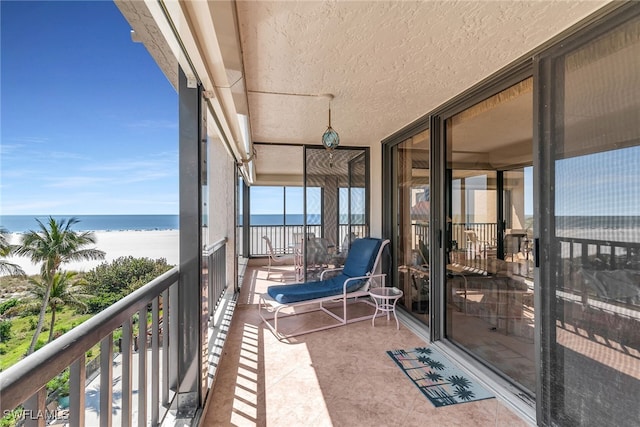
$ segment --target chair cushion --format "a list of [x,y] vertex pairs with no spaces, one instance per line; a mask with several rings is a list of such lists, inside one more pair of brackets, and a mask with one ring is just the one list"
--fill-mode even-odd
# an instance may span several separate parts
[[355,277],[364,276],[368,273],[370,273],[373,267],[382,242],[382,239],[370,238],[362,238],[354,240],[352,244],[347,257],[343,270],[343,274],[349,277]]
[[[356,239],[352,244],[342,274],[325,280],[289,285],[278,285],[268,287],[267,292],[272,298],[278,302],[283,304],[309,300],[342,294],[345,281],[350,278],[364,276],[371,272],[375,263],[378,252],[382,243],[382,239],[368,238]],[[351,281],[347,288],[347,292],[352,292],[360,288],[366,279]]]
[[[278,285],[268,287],[267,292],[273,299],[280,303],[284,304],[315,299],[342,294],[344,283],[349,277],[343,274],[325,280],[289,285]],[[360,288],[365,279],[351,282],[347,288],[347,292],[352,292]]]

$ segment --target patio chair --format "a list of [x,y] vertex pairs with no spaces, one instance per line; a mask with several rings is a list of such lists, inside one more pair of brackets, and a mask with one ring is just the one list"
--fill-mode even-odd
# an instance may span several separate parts
[[[372,238],[364,238],[354,240],[343,268],[323,270],[319,281],[285,285],[269,286],[267,293],[261,294],[259,298],[259,315],[265,323],[279,339],[291,337],[344,325],[354,322],[371,319],[372,315],[349,319],[347,309],[348,303],[357,302],[365,303],[374,306],[369,300],[359,300],[360,297],[368,297],[372,279],[380,279],[380,286],[384,286],[385,274],[374,274],[380,262],[383,251],[389,240],[384,240]],[[290,334],[283,334],[278,328],[279,318],[312,312],[310,311],[322,311],[339,322]],[[328,302],[342,302],[342,317],[328,309],[324,304]],[[315,305],[319,307],[301,312],[294,312],[297,308],[307,305]],[[282,313],[282,309],[293,309],[293,312]],[[324,279],[330,272],[338,275]],[[267,317],[267,313],[272,313],[273,317]]]
[[267,245],[269,257],[268,264],[267,280],[270,278],[272,263],[278,264],[293,263],[295,259],[295,255],[293,254],[284,253],[282,250],[275,250],[269,237],[263,236],[262,238],[264,239]]
[[487,253],[496,249],[489,241],[484,240],[480,240],[474,230],[463,230],[467,240],[467,253],[470,258],[487,258]]

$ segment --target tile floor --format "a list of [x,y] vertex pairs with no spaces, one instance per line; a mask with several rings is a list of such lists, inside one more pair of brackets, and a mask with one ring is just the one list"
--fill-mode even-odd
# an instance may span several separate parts
[[[257,295],[265,290],[268,285],[290,280],[288,276],[279,281],[278,275],[272,273],[270,282],[266,280],[266,267],[247,267],[241,292],[206,410],[200,425],[207,426],[412,426],[527,426],[525,422],[497,399],[459,404],[436,409],[405,376],[386,354],[387,350],[420,346],[426,343],[401,324],[397,331],[395,321],[378,318],[374,328],[368,320],[328,330],[299,336],[280,342],[261,322],[257,312]],[[288,318],[289,323],[281,325],[294,330],[310,322],[314,324],[324,321],[326,315],[316,313]],[[358,310],[372,310],[367,305]]]

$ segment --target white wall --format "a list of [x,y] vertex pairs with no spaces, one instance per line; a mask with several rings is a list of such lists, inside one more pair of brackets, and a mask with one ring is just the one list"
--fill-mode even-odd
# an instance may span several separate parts
[[208,246],[223,238],[227,237],[227,280],[233,280],[235,245],[235,165],[233,160],[226,150],[221,140],[216,137],[209,137],[208,152],[208,169],[209,175],[208,184],[209,196],[208,211],[209,217],[207,234]]

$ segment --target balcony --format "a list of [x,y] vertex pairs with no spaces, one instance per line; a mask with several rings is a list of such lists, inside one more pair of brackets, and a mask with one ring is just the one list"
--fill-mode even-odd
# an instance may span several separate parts
[[[474,425],[527,425],[496,398],[437,409],[406,379],[385,353],[391,349],[423,345],[427,342],[402,325],[398,331],[394,321],[378,320],[374,328],[366,321],[326,331],[300,336],[287,342],[279,341],[260,321],[257,311],[257,295],[276,282],[267,281],[265,267],[248,267],[244,274],[244,282],[234,304],[233,316],[224,304],[216,304],[225,289],[220,286],[224,266],[220,262],[224,251],[219,248],[207,256],[206,269],[212,312],[218,306],[217,314],[209,319],[209,331],[227,335],[225,344],[212,336],[209,345],[209,354],[201,373],[208,372],[211,385],[199,425],[372,425],[397,422],[413,426],[426,419],[440,425],[471,420]],[[10,410],[27,398],[22,416],[25,425],[146,425],[173,425],[188,419],[180,414],[175,392],[176,373],[172,366],[172,317],[171,294],[180,277],[175,268],[34,354],[0,376],[3,410]],[[44,392],[44,384],[66,366],[71,366],[70,408],[68,412],[55,411]],[[100,365],[99,375],[88,378],[84,355],[95,343],[101,343],[102,354],[109,354]],[[151,321],[145,326],[132,327],[132,317],[144,318],[149,305]],[[124,330],[121,348],[113,345],[113,332],[122,326]],[[294,317],[288,327],[295,328],[310,320],[300,320]],[[140,336],[148,334],[148,340],[131,340],[136,329]]]

